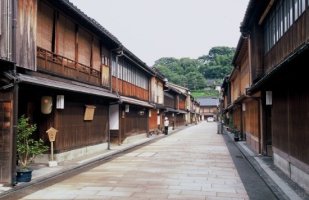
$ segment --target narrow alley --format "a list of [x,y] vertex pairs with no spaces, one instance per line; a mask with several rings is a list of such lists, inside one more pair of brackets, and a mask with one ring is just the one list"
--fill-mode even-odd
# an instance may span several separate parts
[[[222,135],[217,134],[217,123],[211,122],[204,122],[187,128],[163,138],[150,144],[116,157],[110,161],[87,171],[64,180],[28,195],[21,198],[26,200],[35,199],[132,199],[209,199],[249,199],[248,195],[236,168]],[[257,180],[255,188],[263,188],[255,191],[264,192],[257,195],[262,199],[276,199],[270,192],[267,186],[259,186],[259,181]]]

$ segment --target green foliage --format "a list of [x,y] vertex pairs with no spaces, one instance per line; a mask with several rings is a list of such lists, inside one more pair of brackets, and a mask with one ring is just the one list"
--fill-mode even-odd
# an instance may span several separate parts
[[219,92],[216,90],[193,90],[195,91],[191,91],[191,93],[194,98],[207,97],[215,97],[219,98]]
[[225,66],[231,65],[232,60],[235,53],[235,48],[225,47],[214,47],[209,51],[208,55],[204,55],[198,58],[199,61],[210,66],[214,65]]
[[225,47],[214,47],[210,50],[208,55],[204,55],[198,58],[199,62],[203,63],[204,65],[200,68],[199,72],[203,74],[206,79],[211,79],[218,78],[222,79],[232,71],[232,60],[235,53],[235,48]]
[[[154,68],[155,67],[171,82],[181,86],[187,87],[191,90],[201,90],[205,88],[211,88],[211,92],[207,91],[205,95],[209,96],[212,95],[216,96],[215,85],[221,85],[221,81],[230,73],[232,69],[231,63],[235,52],[235,48],[225,47],[214,47],[209,51],[208,55],[203,55],[197,59],[185,58],[178,59],[169,57],[161,58],[155,62]],[[220,81],[216,81],[211,84],[211,80],[215,79]]]
[[26,119],[24,115],[22,116],[21,116],[18,122],[17,131],[17,149],[19,165],[21,169],[26,169],[36,156],[41,154],[48,150],[48,146],[45,146],[43,140],[39,139],[40,140],[35,140],[32,138],[32,134],[36,131],[37,127],[34,123],[33,125],[29,123],[29,119],[27,117]]

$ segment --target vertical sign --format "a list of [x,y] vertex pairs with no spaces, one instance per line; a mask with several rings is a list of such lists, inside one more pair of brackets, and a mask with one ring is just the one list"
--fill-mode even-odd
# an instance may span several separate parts
[[272,105],[272,91],[266,91],[266,105]]

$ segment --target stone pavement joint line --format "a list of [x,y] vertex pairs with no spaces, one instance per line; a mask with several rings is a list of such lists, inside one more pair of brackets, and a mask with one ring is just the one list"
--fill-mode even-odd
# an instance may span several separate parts
[[246,191],[223,139],[222,135],[218,135],[216,130],[217,124],[213,123],[202,122],[202,123],[190,127],[180,131],[176,134],[172,134],[167,137],[163,137],[159,140],[119,156],[105,163],[91,169],[54,184],[23,197],[24,200],[37,199],[109,199],[107,200],[117,199],[136,200],[141,199],[145,200],[158,199],[199,199],[203,200],[207,199],[249,199]]

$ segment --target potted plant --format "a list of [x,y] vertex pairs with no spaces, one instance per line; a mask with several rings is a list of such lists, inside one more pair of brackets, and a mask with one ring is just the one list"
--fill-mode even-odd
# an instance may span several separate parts
[[23,115],[24,116],[21,116],[18,122],[17,131],[17,144],[18,164],[16,180],[18,182],[30,182],[32,177],[32,170],[29,166],[36,156],[43,154],[44,152],[48,150],[48,146],[45,146],[43,140],[40,139],[38,140],[33,139],[32,134],[36,131],[37,127],[36,124],[30,124],[29,122],[29,118],[27,118]]
[[235,142],[239,141],[240,131],[236,129],[235,128],[233,132],[234,134],[234,140]]

